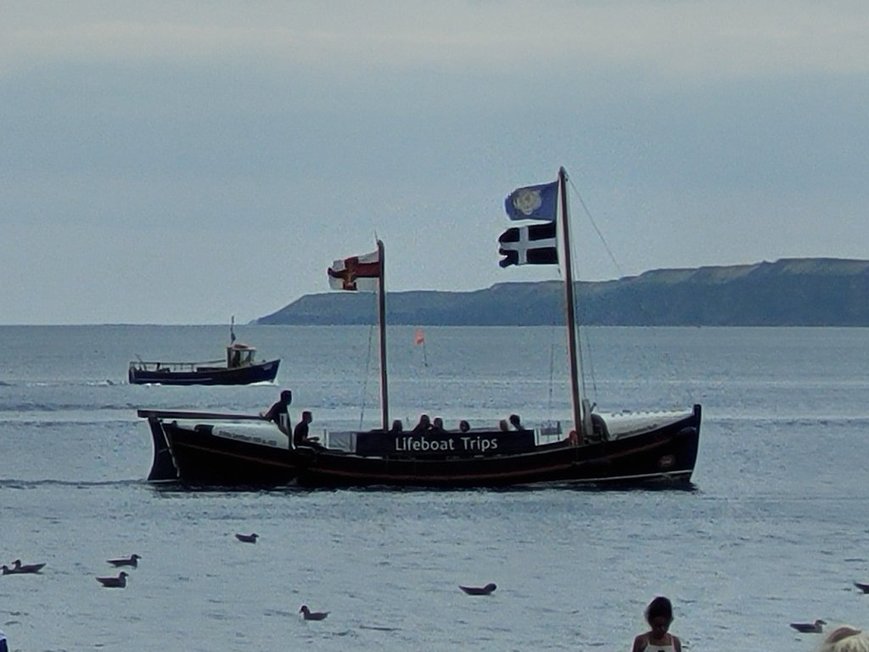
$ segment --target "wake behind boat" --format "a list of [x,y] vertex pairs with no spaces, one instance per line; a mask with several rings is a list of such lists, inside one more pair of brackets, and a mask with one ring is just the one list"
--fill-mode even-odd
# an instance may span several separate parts
[[226,348],[225,360],[189,362],[144,361],[140,359],[129,363],[128,380],[130,384],[199,385],[244,385],[261,382],[273,382],[279,369],[280,359],[256,362],[256,348],[236,341],[234,331],[231,325],[231,342]]
[[565,173],[562,167],[556,182],[517,189],[508,197],[506,206],[509,218],[542,222],[508,229],[500,238],[501,266],[561,263],[564,273],[566,317],[573,427],[566,432],[521,427],[506,431],[496,424],[447,430],[427,426],[410,432],[390,427],[386,352],[385,303],[385,251],[380,240],[374,253],[337,261],[329,270],[330,285],[336,290],[377,292],[380,360],[381,427],[345,433],[324,433],[324,447],[294,446],[290,436],[262,417],[143,409],[137,413],[148,420],[154,444],[154,461],[149,481],[180,481],[194,485],[246,486],[295,484],[320,487],[357,486],[485,487],[549,484],[644,485],[689,486],[698,451],[701,411],[699,404],[685,411],[608,415],[593,413],[591,403],[580,395],[574,292],[570,255],[570,236]]

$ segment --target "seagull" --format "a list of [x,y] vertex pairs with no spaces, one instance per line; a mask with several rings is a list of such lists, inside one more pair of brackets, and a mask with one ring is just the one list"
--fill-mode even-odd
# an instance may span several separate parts
[[95,579],[107,588],[126,588],[126,579],[128,574],[122,570],[117,577],[98,577]]
[[248,534],[250,535],[244,534],[235,534],[235,536],[240,542],[251,543],[255,543],[259,535],[255,533]]
[[864,593],[869,593],[869,584],[857,582],[854,582],[854,585]]
[[12,569],[7,566],[2,566],[2,574],[6,575],[9,574],[28,574],[39,573],[46,563],[22,565],[21,560],[17,558],[13,563]]
[[497,587],[495,583],[490,583],[482,587],[478,587],[458,586],[462,591],[469,595],[490,595]]
[[133,554],[128,558],[121,558],[117,559],[107,560],[107,564],[108,563],[116,567],[137,567],[138,561],[142,557],[137,554]]
[[304,620],[316,620],[314,621],[324,620],[328,616],[329,612],[311,612],[307,605],[302,605],[300,609],[299,613],[303,614]]
[[791,623],[790,626],[797,631],[804,633],[822,633],[823,629],[823,625],[828,624],[823,620],[819,619],[812,623]]

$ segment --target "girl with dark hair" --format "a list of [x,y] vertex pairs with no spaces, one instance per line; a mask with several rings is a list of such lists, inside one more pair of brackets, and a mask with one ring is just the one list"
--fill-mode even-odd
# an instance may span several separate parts
[[673,620],[672,604],[666,597],[660,596],[653,599],[646,609],[645,613],[646,619],[651,629],[647,632],[636,636],[631,652],[682,652],[681,642],[678,637],[668,632],[669,627]]

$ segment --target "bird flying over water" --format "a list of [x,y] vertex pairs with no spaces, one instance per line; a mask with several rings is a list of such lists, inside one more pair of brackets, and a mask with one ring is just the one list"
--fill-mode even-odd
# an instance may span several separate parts
[[823,625],[828,624],[823,620],[819,619],[814,621],[814,623],[791,623],[790,626],[797,631],[804,633],[822,633],[823,629]]
[[107,560],[107,564],[108,563],[116,567],[137,567],[138,561],[142,557],[137,554],[133,554],[128,558],[121,558],[117,559]]
[[259,535],[255,533],[249,534],[235,534],[235,536],[239,541],[247,543],[255,543]]
[[103,587],[110,588],[126,588],[126,579],[128,576],[127,572],[121,571],[117,577],[97,577],[96,580],[101,583]]
[[469,595],[490,595],[497,587],[495,583],[490,583],[482,587],[458,586],[462,591]]
[[328,616],[329,612],[311,612],[307,605],[302,605],[299,612],[303,615],[304,620],[312,620],[316,621],[323,620]]

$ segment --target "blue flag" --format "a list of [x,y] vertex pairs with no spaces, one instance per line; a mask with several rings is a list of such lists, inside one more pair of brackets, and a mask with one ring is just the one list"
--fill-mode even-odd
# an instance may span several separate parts
[[557,210],[558,181],[552,183],[519,188],[512,192],[505,200],[505,207],[508,217],[512,220],[534,219],[538,220],[555,221]]

